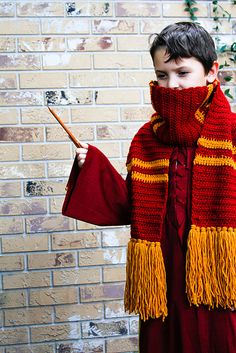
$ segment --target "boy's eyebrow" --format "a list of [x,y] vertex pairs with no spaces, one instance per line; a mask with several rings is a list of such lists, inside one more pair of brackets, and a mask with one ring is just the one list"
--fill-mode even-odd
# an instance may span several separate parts
[[[185,66],[182,66],[178,67],[172,71],[186,70],[190,70],[192,68]],[[164,70],[160,70],[155,68],[155,72],[166,73],[166,71]]]

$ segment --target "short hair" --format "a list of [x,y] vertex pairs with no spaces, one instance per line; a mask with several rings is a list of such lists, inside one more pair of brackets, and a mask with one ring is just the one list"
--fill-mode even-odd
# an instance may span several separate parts
[[150,52],[153,62],[155,53],[160,47],[166,47],[166,51],[169,55],[167,62],[173,60],[178,61],[178,59],[183,58],[195,57],[198,61],[202,63],[206,74],[209,72],[213,64],[217,59],[217,56],[214,42],[210,35],[204,28],[199,25],[195,23],[189,22],[177,22],[179,23],[172,24],[166,27],[162,30],[160,34],[154,34],[155,36],[150,48]]

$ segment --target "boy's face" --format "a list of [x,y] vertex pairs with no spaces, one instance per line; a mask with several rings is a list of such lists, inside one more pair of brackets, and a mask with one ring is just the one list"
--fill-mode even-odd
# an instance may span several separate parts
[[198,61],[195,57],[187,58],[182,58],[177,61],[173,60],[166,62],[170,56],[166,51],[166,47],[161,47],[155,52],[154,57],[154,66],[156,74],[158,85],[166,88],[181,89],[193,87],[204,86],[208,84],[213,82],[217,77],[218,68],[218,64],[219,63],[215,62],[212,67],[208,74],[206,74],[202,63]]

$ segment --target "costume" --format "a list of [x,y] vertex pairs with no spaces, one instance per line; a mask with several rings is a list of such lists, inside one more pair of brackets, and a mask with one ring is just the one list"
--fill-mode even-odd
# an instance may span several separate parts
[[[139,313],[142,321],[140,333],[147,337],[155,326],[161,326],[153,334],[160,338],[156,352],[171,353],[177,349],[175,339],[169,343],[161,341],[161,337],[170,337],[174,331],[173,322],[167,316],[169,306],[172,311],[175,294],[171,292],[171,279],[169,275],[169,252],[165,250],[166,238],[171,234],[166,222],[171,207],[171,184],[170,175],[174,149],[187,149],[185,153],[191,174],[188,180],[189,190],[187,198],[193,197],[187,202],[188,216],[183,218],[185,223],[183,239],[188,239],[188,243],[182,253],[186,256],[186,297],[182,289],[182,298],[188,298],[189,302],[186,307],[180,306],[184,312],[196,310],[188,305],[205,305],[210,308],[223,307],[212,312],[223,310],[223,315],[232,317],[231,322],[232,332],[224,334],[235,339],[236,329],[236,316],[231,310],[236,304],[236,144],[235,114],[231,113],[229,105],[217,82],[210,86],[185,89],[180,91],[158,87],[153,81],[150,86],[153,107],[156,111],[151,120],[142,127],[133,139],[127,161],[128,176],[125,193],[123,181],[118,178],[113,185],[114,189],[105,184],[110,190],[110,205],[115,201],[114,194],[119,195],[119,214],[128,223],[128,216],[131,209],[131,239],[128,246],[127,265],[127,277],[125,297],[125,306],[128,311]],[[63,209],[65,215],[86,220],[86,198],[72,172],[68,185],[69,188]],[[209,339],[205,338],[206,344],[201,342],[202,336],[195,344],[193,349],[189,351],[187,342],[180,344],[178,352],[195,353],[209,353]],[[219,351],[219,353],[233,353],[236,348],[236,343],[232,341],[225,351]],[[141,353],[154,353],[146,342],[142,347]],[[85,164],[89,162],[89,154],[78,178],[88,169]],[[197,326],[191,330],[193,336],[200,335]],[[182,283],[185,264],[185,257],[180,267],[182,271]],[[87,216],[87,221],[100,224],[93,221],[93,217]],[[102,179],[98,179],[95,184],[102,186]],[[168,323],[161,324],[161,319],[167,318]],[[202,318],[196,322],[196,326],[201,325]],[[83,207],[83,218],[78,208]],[[118,220],[114,219],[113,224],[121,224]],[[174,262],[177,265],[180,252]],[[107,165],[105,175],[111,167]],[[176,302],[178,312],[179,298]],[[90,210],[91,204],[87,209],[87,215]],[[123,192],[119,194],[119,187]],[[76,202],[82,204],[76,206]],[[117,212],[113,209],[113,215]]]

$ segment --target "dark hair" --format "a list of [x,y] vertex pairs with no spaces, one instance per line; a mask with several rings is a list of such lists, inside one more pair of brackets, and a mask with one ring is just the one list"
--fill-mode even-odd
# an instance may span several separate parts
[[160,34],[154,34],[156,35],[151,45],[150,49],[150,53],[153,60],[155,52],[161,47],[166,47],[166,51],[169,55],[167,62],[173,60],[177,60],[181,58],[185,58],[194,57],[203,65],[206,74],[209,72],[213,64],[217,59],[217,56],[213,39],[211,37],[207,31],[201,26],[191,22],[179,22],[168,26],[162,30]]

